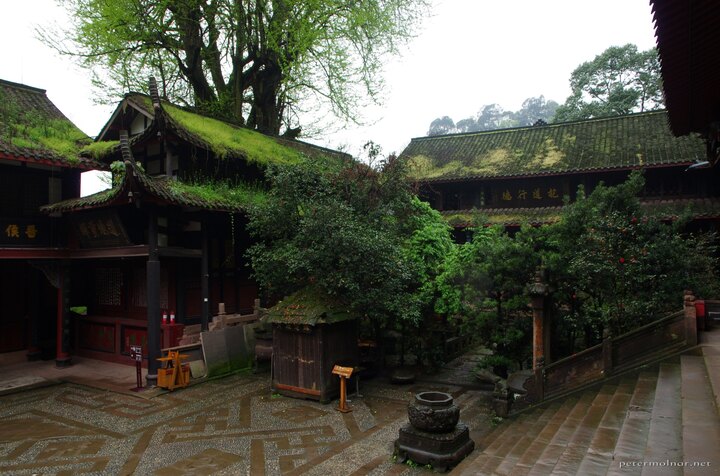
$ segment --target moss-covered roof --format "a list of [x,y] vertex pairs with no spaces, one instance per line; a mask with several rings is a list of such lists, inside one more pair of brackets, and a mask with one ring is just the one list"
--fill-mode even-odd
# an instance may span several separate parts
[[73,124],[47,97],[45,90],[3,80],[0,80],[0,158],[14,160],[44,163],[48,165],[89,169],[101,166],[90,158],[79,156],[80,149],[92,140]]
[[71,199],[44,206],[40,209],[46,213],[65,212],[104,207],[128,202],[128,191],[146,200],[151,199],[164,204],[212,211],[243,212],[266,199],[264,191],[255,185],[240,183],[231,186],[226,183],[202,183],[186,184],[165,176],[153,177],[147,175],[133,163],[130,163],[131,173],[125,173],[122,182],[110,189],[84,197]]
[[[242,159],[261,166],[273,164],[288,164],[299,163],[307,158],[318,159],[327,159],[333,161],[352,159],[349,155],[303,142],[280,137],[269,136],[234,124],[209,117],[172,104],[166,101],[160,101],[163,114],[164,126],[171,133],[197,147],[212,152],[217,158],[234,159]],[[100,141],[95,145],[84,149],[83,155],[111,162],[119,153],[119,145],[114,141]],[[124,108],[126,104],[143,111],[148,117],[155,118],[155,113],[150,96],[138,93],[129,93],[118,108]],[[142,134],[133,138],[131,143],[142,141],[147,134]]]
[[409,161],[411,178],[423,181],[449,181],[479,178],[522,176],[613,169],[626,169],[691,163],[705,156],[705,145],[698,136],[675,137],[670,133],[665,110],[630,115],[573,122],[470,133],[414,138],[400,156]]
[[[553,223],[560,220],[562,212],[562,206],[553,206],[549,207],[521,208],[490,208],[467,210],[449,210],[440,212],[451,227],[462,228],[480,225],[489,225],[520,226],[524,224],[539,225]],[[647,213],[662,219],[675,219],[687,212],[695,219],[720,218],[720,198],[696,198],[694,199],[657,199],[641,201],[641,205]]]
[[328,295],[315,287],[307,287],[287,297],[268,310],[264,322],[275,324],[300,325],[307,325],[314,326],[320,324],[330,324],[356,318],[355,314],[350,311],[348,307],[335,298]]

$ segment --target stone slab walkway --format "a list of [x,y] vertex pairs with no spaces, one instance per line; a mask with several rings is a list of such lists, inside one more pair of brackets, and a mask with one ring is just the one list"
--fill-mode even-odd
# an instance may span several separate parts
[[392,444],[406,418],[406,404],[414,393],[426,390],[440,390],[453,394],[462,409],[462,419],[470,424],[476,438],[483,435],[478,429],[489,428],[488,393],[451,385],[421,383],[405,386],[394,386],[377,381],[366,382],[361,389],[363,397],[352,400],[353,413],[341,414],[331,405],[270,395],[268,376],[239,374],[149,398],[139,398],[126,390],[129,385],[113,383],[122,393],[98,385],[64,382],[0,396],[0,474],[26,475],[37,474],[73,475],[77,474],[118,475],[136,474],[173,475],[195,474],[270,475],[391,475],[423,473],[427,470],[392,463]]

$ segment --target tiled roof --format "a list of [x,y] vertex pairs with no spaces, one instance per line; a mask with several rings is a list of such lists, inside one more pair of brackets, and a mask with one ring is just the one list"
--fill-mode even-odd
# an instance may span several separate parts
[[251,203],[235,199],[230,195],[214,194],[201,193],[195,186],[178,183],[173,179],[165,176],[153,177],[147,175],[135,165],[131,164],[132,173],[124,175],[122,183],[110,189],[84,197],[71,199],[40,207],[44,213],[66,212],[105,207],[127,202],[129,191],[143,199],[152,199],[168,205],[195,208],[205,210],[235,212],[242,212],[247,210]]
[[[561,218],[562,206],[552,206],[550,207],[518,208],[492,208],[468,210],[447,210],[441,212],[445,220],[451,225],[457,228],[462,228],[477,225],[479,220],[485,224],[511,226],[519,226],[524,224],[539,225],[557,222]],[[694,219],[713,218],[720,218],[720,198],[692,198],[688,199],[653,199],[641,201],[641,205],[647,213],[662,219],[676,219],[688,211]]]
[[705,145],[698,136],[676,138],[670,133],[665,110],[630,115],[573,122],[471,133],[414,138],[400,156],[409,161],[411,178],[423,181],[448,181],[478,178],[524,176],[615,169],[628,169],[691,163],[705,157]]
[[[280,137],[269,136],[231,123],[208,117],[172,104],[166,101],[161,101],[161,106],[164,113],[164,128],[181,139],[199,148],[213,152],[217,156],[231,159],[239,158],[258,163],[291,163],[300,161],[303,157],[318,158],[329,158],[333,160],[351,160],[350,155],[304,142]],[[129,93],[118,108],[123,108],[125,103],[142,111],[150,117],[156,117],[150,96],[138,93]],[[102,152],[97,159],[106,161],[111,160],[119,153],[119,146],[114,146]],[[139,142],[158,126],[156,120],[143,134],[132,138],[131,143]],[[104,130],[108,130],[110,125],[106,125]]]
[[287,297],[268,310],[264,321],[268,323],[295,325],[307,325],[314,326],[320,324],[329,324],[352,319],[356,317],[349,309],[334,298],[315,288],[307,287]]
[[78,156],[80,149],[92,141],[70,121],[62,113],[47,97],[45,90],[3,80],[0,80],[0,158],[5,159],[44,163],[48,165],[89,169],[103,168],[91,158]]
[[662,78],[665,101],[668,110],[672,128],[675,134],[682,135],[692,132],[705,133],[709,125],[718,119],[718,107],[720,103],[720,92],[717,85],[720,80],[720,56],[716,53],[720,45],[720,32],[717,25],[720,20],[720,11],[716,0],[651,0]]

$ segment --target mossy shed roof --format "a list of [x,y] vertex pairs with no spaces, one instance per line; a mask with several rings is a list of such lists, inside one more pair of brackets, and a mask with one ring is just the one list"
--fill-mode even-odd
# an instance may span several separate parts
[[591,119],[582,121],[469,133],[414,138],[400,156],[409,162],[411,178],[424,182],[447,181],[460,181],[484,178],[528,176],[689,164],[705,156],[705,143],[697,136],[674,137],[669,129],[666,111],[654,111],[615,117]]
[[[197,147],[210,152],[216,157],[222,159],[242,159],[261,166],[276,164],[289,164],[298,163],[307,158],[332,161],[351,160],[350,155],[304,142],[281,137],[266,135],[232,123],[206,116],[163,100],[160,104],[164,130]],[[129,93],[125,97],[101,133],[99,137],[115,139],[112,129],[112,123],[117,116],[129,106],[141,112],[154,122],[142,133],[130,139],[132,145],[156,134],[159,122],[150,97],[139,93]],[[117,140],[102,140],[84,149],[84,155],[108,162],[118,159],[120,149]]]
[[330,324],[353,319],[357,317],[349,308],[336,298],[329,295],[313,287],[307,287],[287,297],[268,310],[264,321],[271,324],[304,325],[314,326],[320,324]]
[[74,125],[48,98],[45,90],[3,80],[0,80],[0,159],[40,163],[45,165],[88,169],[102,168],[102,166],[90,158],[79,156],[80,150],[91,142],[90,138]]

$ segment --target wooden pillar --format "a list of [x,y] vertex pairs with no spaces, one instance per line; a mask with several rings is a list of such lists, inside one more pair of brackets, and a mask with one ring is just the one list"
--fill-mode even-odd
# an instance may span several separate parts
[[70,338],[69,321],[69,298],[70,280],[69,267],[67,263],[60,263],[58,271],[58,279],[59,285],[57,289],[57,333],[56,366],[60,368],[71,366],[71,357],[69,353],[69,342]]
[[530,285],[529,292],[531,299],[530,305],[532,310],[533,318],[533,369],[536,369],[544,365],[546,343],[544,342],[545,333],[544,329],[546,325],[545,318],[545,302],[548,291],[547,285],[542,282],[542,273],[538,271],[535,277],[534,282]]
[[201,226],[202,253],[201,262],[201,297],[202,301],[201,324],[201,328],[204,332],[208,330],[209,320],[209,311],[210,307],[209,298],[209,250],[208,225],[207,220],[203,220]]
[[186,275],[187,271],[187,263],[181,259],[177,264],[175,302],[176,300],[175,309],[177,322],[184,324],[186,317],[186,301],[185,296],[187,279]]
[[43,283],[40,271],[30,268],[30,283],[28,309],[30,332],[30,339],[27,354],[27,360],[32,361],[39,360],[42,356],[42,351],[40,347],[40,301],[40,290]]
[[147,322],[148,370],[146,378],[148,387],[157,385],[157,376],[159,365],[158,359],[161,355],[160,334],[161,330],[160,289],[160,264],[158,250],[158,230],[157,215],[155,210],[150,210],[148,216],[148,248],[149,254],[146,266],[147,306]]

